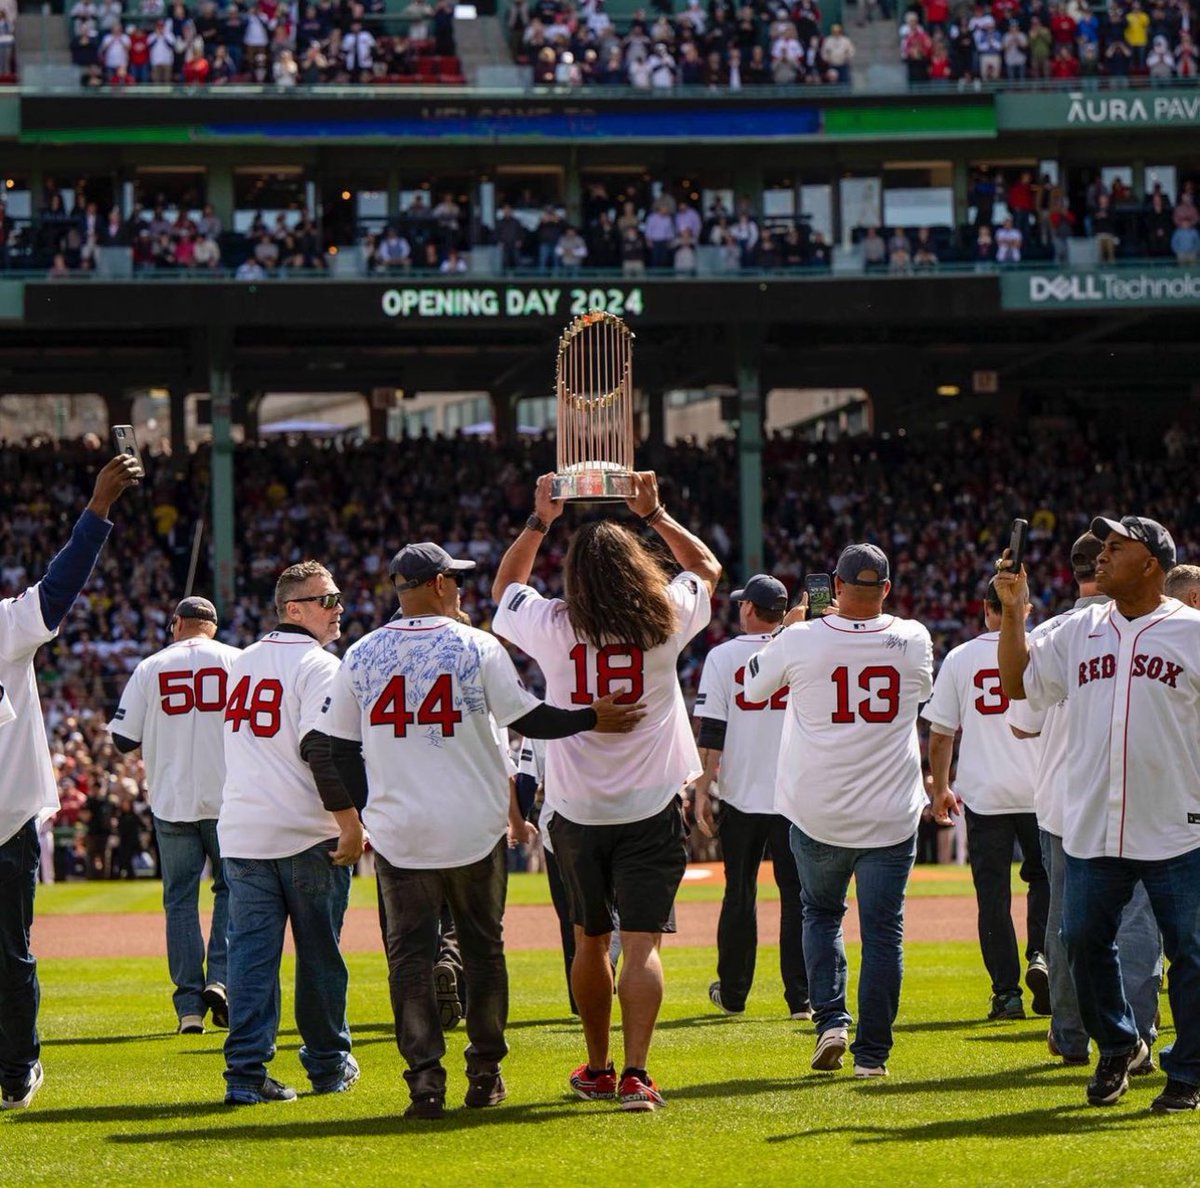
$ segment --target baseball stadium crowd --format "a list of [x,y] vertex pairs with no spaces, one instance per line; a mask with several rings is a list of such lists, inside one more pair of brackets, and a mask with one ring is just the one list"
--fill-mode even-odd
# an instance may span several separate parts
[[404,10],[396,32],[383,20],[383,0],[325,0],[299,5],[280,4],[273,0],[228,3],[149,0],[124,8],[120,0],[77,0],[69,10],[72,63],[80,69],[83,86],[126,89],[141,84],[219,86],[235,83],[266,84],[281,87],[380,82],[461,85],[465,82],[456,50],[453,7],[449,0],[413,0]]
[[[860,438],[820,443],[777,435],[765,444],[764,566],[796,595],[807,572],[829,570],[844,540],[877,540],[892,558],[892,611],[928,625],[938,657],[979,630],[984,586],[1012,515],[1025,512],[1032,525],[1031,583],[1037,620],[1057,611],[1072,598],[1069,544],[1087,523],[1087,509],[1150,507],[1171,528],[1185,560],[1200,553],[1200,507],[1188,492],[1196,439],[1173,427],[1154,457],[1099,438],[1094,430],[1062,425],[1021,437],[997,430],[955,429],[920,437]],[[386,561],[408,540],[427,539],[479,565],[462,586],[462,605],[476,626],[491,626],[491,576],[509,538],[519,528],[530,504],[535,477],[555,464],[552,440],[523,439],[511,444],[459,437],[348,445],[310,439],[239,446],[235,457],[237,601],[219,637],[245,647],[273,624],[272,593],[280,567],[313,555],[324,559],[347,597],[340,652],[394,611]],[[171,610],[186,585],[197,519],[208,515],[209,455],[204,449],[183,459],[148,454],[149,477],[113,530],[120,547],[107,550],[56,641],[43,650],[39,673],[63,810],[46,828],[47,876],[132,876],[153,846],[140,756],[116,754],[104,728],[126,679],[141,658],[165,645]],[[13,595],[40,576],[74,515],[78,494],[106,452],[95,438],[71,442],[35,441],[5,448],[0,458],[0,489],[9,512],[0,528],[0,596]],[[665,503],[707,541],[727,569],[737,570],[738,544],[736,444],[719,438],[705,446],[681,441],[656,458]],[[718,594],[713,620],[681,657],[682,686],[692,699],[706,652],[736,631],[736,609]],[[558,594],[567,533],[555,524],[534,570],[534,584]],[[194,589],[212,592],[206,529]],[[523,677],[540,693],[541,673],[518,654]]]

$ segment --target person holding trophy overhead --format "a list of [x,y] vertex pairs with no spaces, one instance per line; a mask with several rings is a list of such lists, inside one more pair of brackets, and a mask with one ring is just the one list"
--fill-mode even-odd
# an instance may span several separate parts
[[[546,679],[546,703],[570,709],[617,692],[617,703],[645,701],[647,714],[631,733],[601,739],[584,734],[547,743],[544,806],[554,814],[549,827],[577,938],[571,979],[587,1045],[587,1060],[569,1077],[572,1090],[584,1100],[619,1100],[622,1109],[647,1112],[665,1103],[645,1066],[664,989],[658,950],[686,864],[682,792],[702,770],[676,671],[678,654],[711,619],[710,599],[722,568],[710,548],[670,516],[659,500],[654,472],[627,473],[631,494],[624,503],[664,541],[682,571],[672,578],[660,558],[634,530],[610,520],[596,520],[574,530],[564,561],[565,598],[547,600],[528,581],[544,534],[565,509],[551,494],[557,475],[547,473],[538,480],[534,513],[499,565],[492,592],[498,607],[492,628],[537,660]],[[614,904],[619,904],[624,955],[618,987],[624,1038],[624,1065],[619,1077],[611,1060],[610,1033],[614,985],[609,946]]]

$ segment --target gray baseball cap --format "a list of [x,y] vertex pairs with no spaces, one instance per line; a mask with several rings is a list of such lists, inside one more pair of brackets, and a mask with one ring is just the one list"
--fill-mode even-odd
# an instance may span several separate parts
[[1090,532],[1103,542],[1111,533],[1143,544],[1155,558],[1164,572],[1169,571],[1176,563],[1176,548],[1171,535],[1160,523],[1144,517],[1124,516],[1119,521],[1103,517],[1097,517],[1092,521]]
[[731,600],[735,602],[747,601],[760,608],[772,611],[781,611],[787,608],[788,591],[782,582],[769,575],[758,574],[751,577],[743,588],[731,592]]
[[396,554],[389,566],[389,575],[404,579],[397,589],[404,590],[416,588],[444,573],[469,571],[476,568],[476,562],[467,560],[456,560],[436,543],[422,542],[406,546]]
[[1104,543],[1089,531],[1080,536],[1072,545],[1070,559],[1075,580],[1089,580],[1095,576],[1096,562]]
[[180,601],[174,611],[174,617],[180,619],[188,619],[209,622],[215,625],[219,622],[217,612],[213,603],[207,599],[199,596],[189,596]]
[[[839,556],[836,568],[836,576],[846,584],[865,587],[880,586],[891,577],[888,559],[882,550],[876,546],[868,543],[855,543],[845,547]],[[863,573],[875,574],[874,578],[862,578]]]

